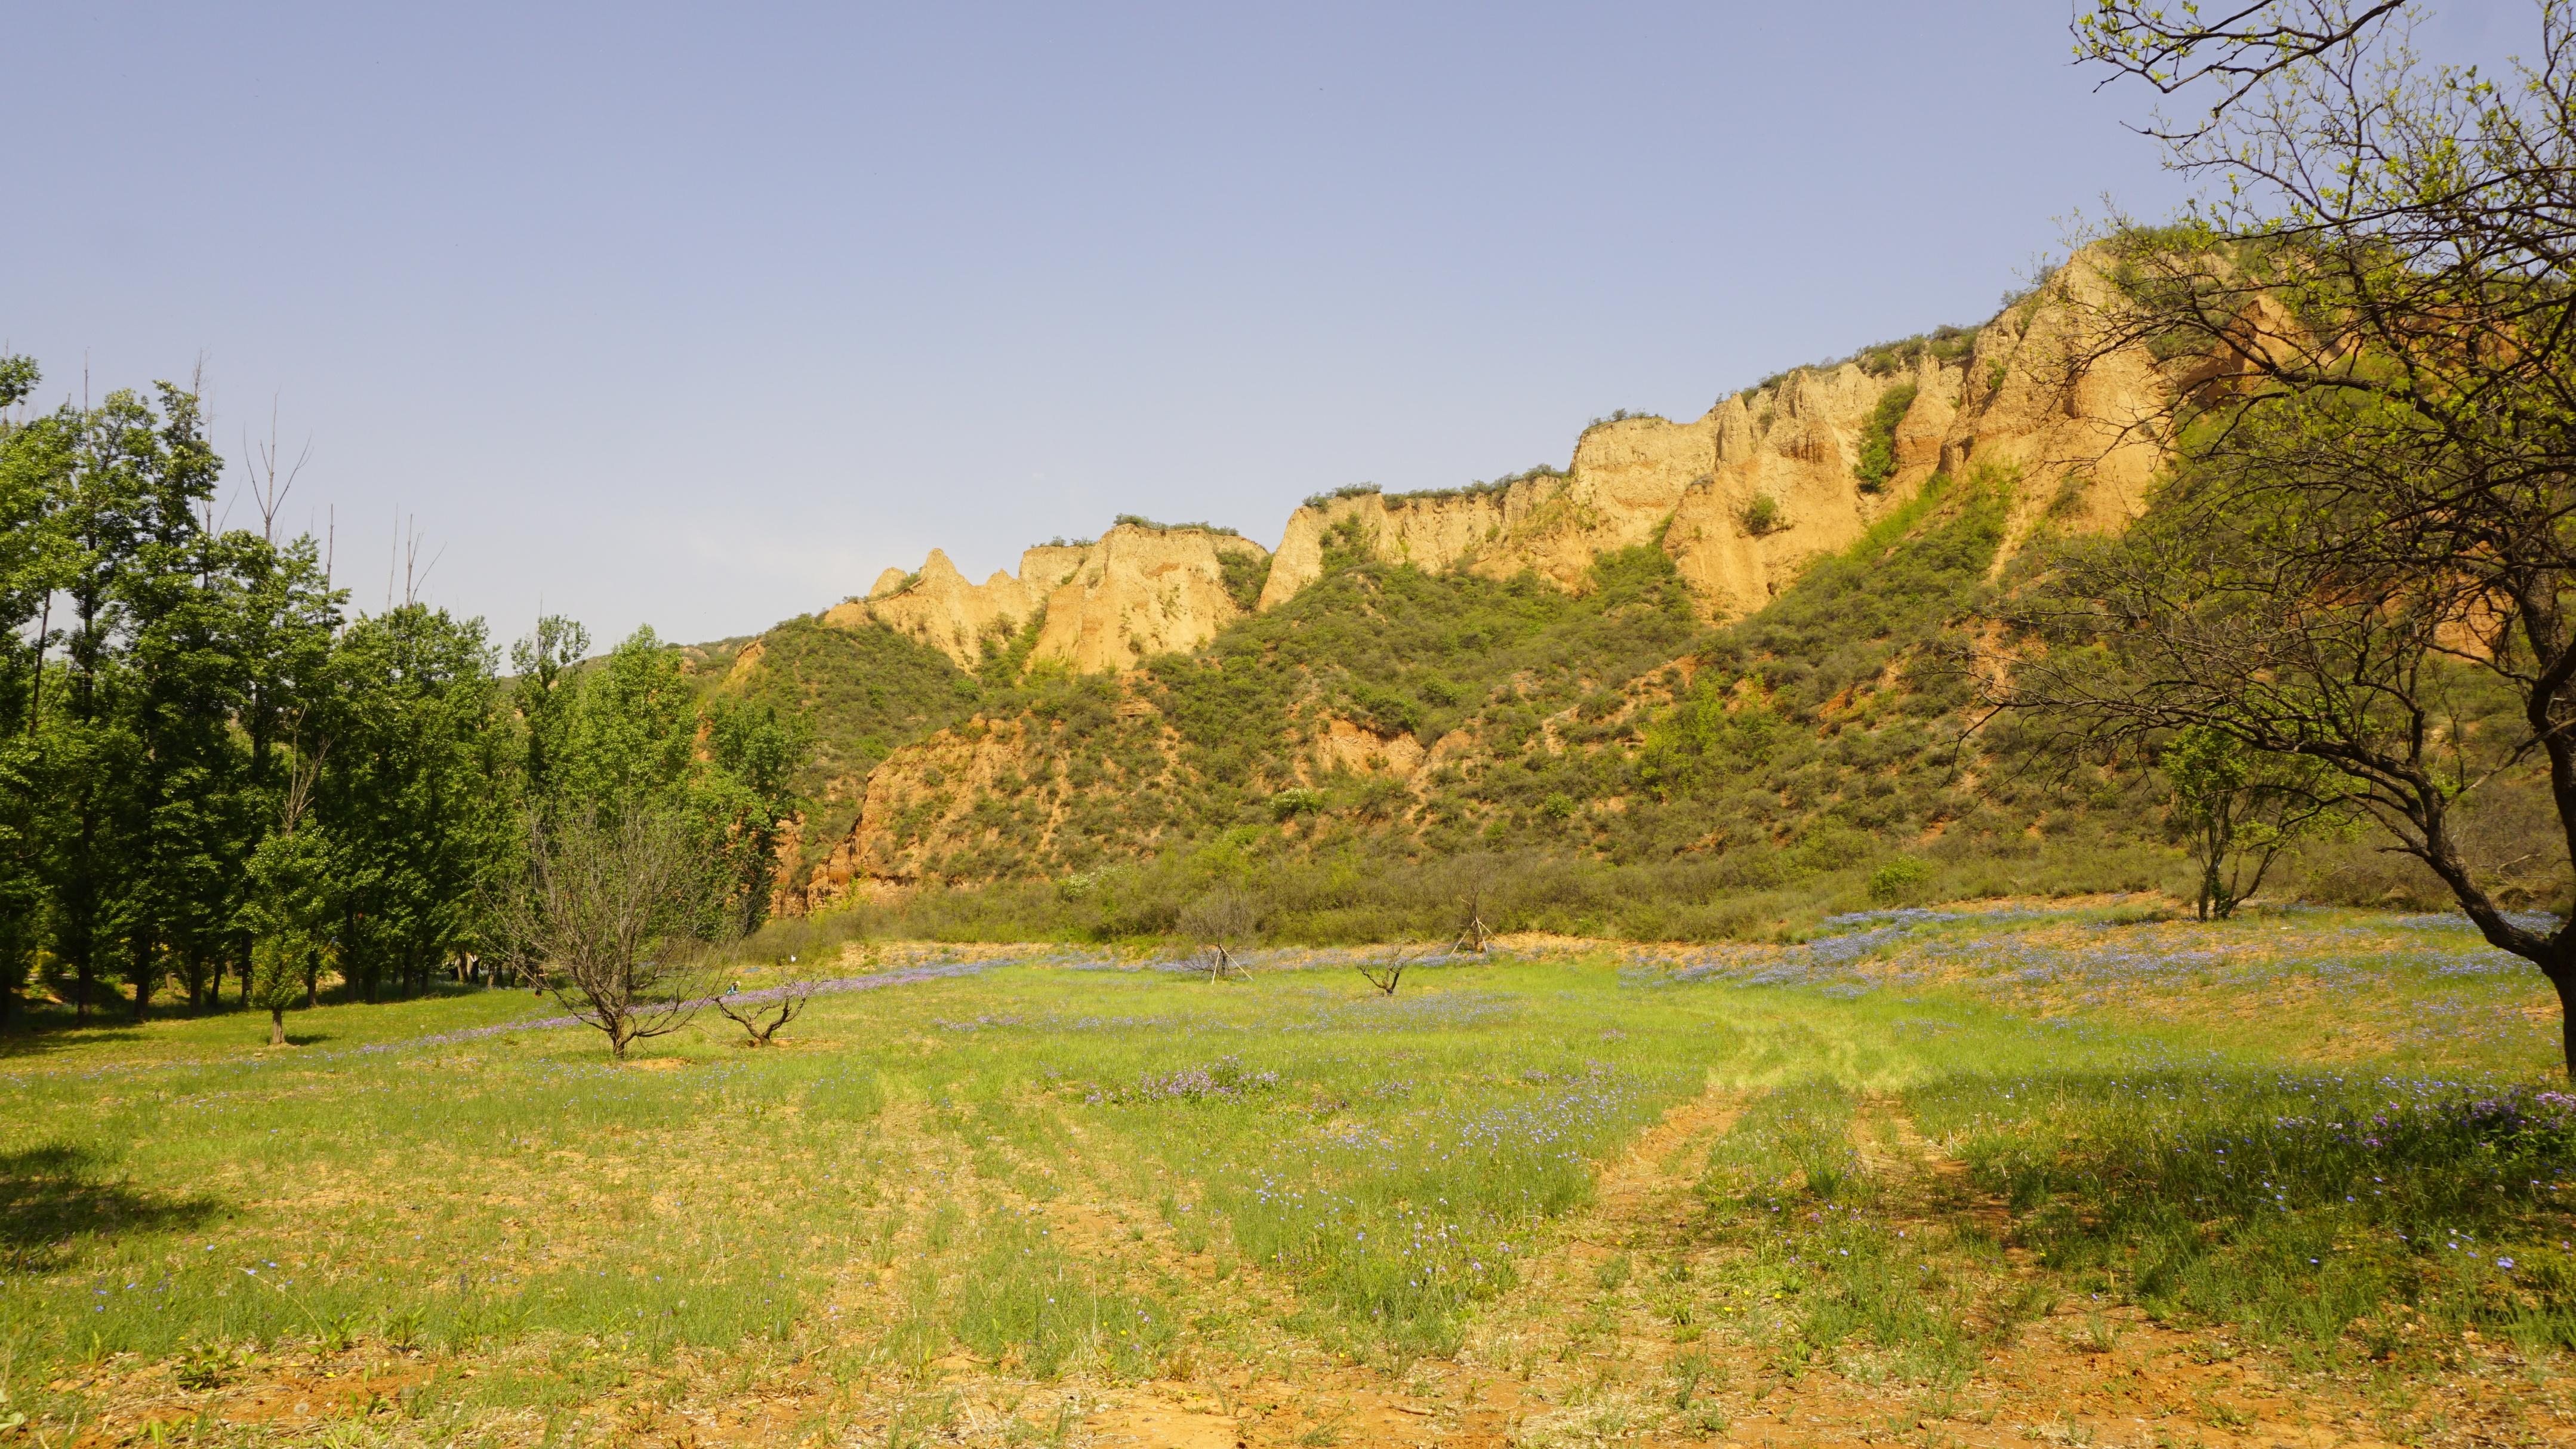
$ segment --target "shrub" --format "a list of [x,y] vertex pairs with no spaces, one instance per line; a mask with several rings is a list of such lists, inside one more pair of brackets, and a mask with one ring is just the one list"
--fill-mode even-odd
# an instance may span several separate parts
[[1859,457],[1852,472],[1865,492],[1878,492],[1893,475],[1897,465],[1893,434],[1917,396],[1918,386],[1909,382],[1891,387],[1884,393],[1864,428]]
[[1867,886],[1871,900],[1881,905],[1894,905],[1912,898],[1930,875],[1930,867],[1920,860],[1909,856],[1899,856],[1879,866],[1870,876]]
[[1785,527],[1777,500],[1767,495],[1756,495],[1738,514],[1739,523],[1747,534],[1759,538],[1778,531]]
[[1249,613],[1256,607],[1271,571],[1272,556],[1238,551],[1221,552],[1218,559],[1222,585],[1238,608]]
[[1334,490],[1308,495],[1301,506],[1307,508],[1321,508],[1337,500],[1381,494],[1382,489],[1371,481],[1341,486]]
[[1241,537],[1237,529],[1205,522],[1165,523],[1132,513],[1121,513],[1114,518],[1112,526],[1130,526],[1158,532],[1185,531],[1192,530],[1233,537]]
[[1269,806],[1274,819],[1284,821],[1301,814],[1318,814],[1325,808],[1325,796],[1320,790],[1304,787],[1292,787],[1279,791],[1270,797]]

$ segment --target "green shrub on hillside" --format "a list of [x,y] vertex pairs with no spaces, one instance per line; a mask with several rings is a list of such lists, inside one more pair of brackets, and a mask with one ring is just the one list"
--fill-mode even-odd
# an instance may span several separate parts
[[1382,490],[1376,483],[1362,482],[1343,486],[1326,492],[1321,492],[1307,496],[1301,506],[1308,508],[1321,508],[1337,500],[1381,494]]
[[1192,530],[1232,537],[1241,537],[1239,530],[1206,522],[1164,523],[1139,514],[1123,513],[1113,518],[1113,526],[1129,526],[1157,532],[1183,531]]
[[1451,488],[1424,489],[1386,496],[1385,502],[1391,508],[1423,503],[1433,503],[1461,498],[1500,494],[1517,484],[1544,479],[1562,479],[1572,477],[1568,471],[1549,465],[1542,464],[1515,473]]
[[1897,466],[1893,434],[1918,394],[1918,386],[1910,382],[1892,386],[1884,393],[1864,426],[1859,458],[1852,472],[1864,491],[1877,493],[1892,477]]
[[1249,612],[1256,606],[1269,577],[1273,561],[1270,555],[1227,551],[1220,553],[1218,560],[1223,587],[1239,609]]

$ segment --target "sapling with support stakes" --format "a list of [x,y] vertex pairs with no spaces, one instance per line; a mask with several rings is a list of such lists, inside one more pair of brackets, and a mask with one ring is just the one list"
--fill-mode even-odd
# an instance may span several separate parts
[[1460,950],[1480,954],[1486,953],[1491,943],[1493,934],[1484,919],[1482,912],[1483,888],[1479,886],[1467,895],[1464,905],[1464,922],[1457,936],[1456,945]]
[[1239,891],[1219,890],[1194,900],[1182,912],[1177,924],[1181,933],[1202,943],[1197,962],[1211,984],[1226,979],[1247,980],[1249,973],[1240,953],[1253,936],[1257,923],[1257,913],[1251,901]]

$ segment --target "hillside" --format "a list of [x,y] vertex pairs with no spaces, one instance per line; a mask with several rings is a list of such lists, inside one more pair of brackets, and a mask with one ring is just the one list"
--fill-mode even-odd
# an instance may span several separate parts
[[2161,455],[2141,426],[2166,395],[2155,360],[2122,352],[2077,368],[2092,277],[2070,266],[1977,329],[1942,328],[1725,394],[1695,421],[1615,415],[1584,430],[1566,466],[1420,495],[1343,488],[1294,511],[1274,552],[1222,529],[1124,518],[1097,540],[1043,544],[978,585],[935,550],[917,572],[888,571],[867,594],[741,645],[698,651],[708,685],[804,708],[823,746],[804,786],[816,803],[779,895],[788,911],[988,889],[995,908],[1085,931],[1166,930],[1184,902],[1222,882],[1262,893],[1265,914],[1326,934],[1364,930],[1371,911],[1421,912],[1493,878],[1548,892],[1568,924],[1714,930],[1763,892],[1868,876],[1892,899],[1937,871],[1994,870],[1996,887],[2040,881],[2039,856],[2080,856],[2084,884],[2152,884],[2171,860],[2119,811],[2070,807],[1992,769],[1969,731],[1952,629],[2037,531],[2116,527],[2137,513]]

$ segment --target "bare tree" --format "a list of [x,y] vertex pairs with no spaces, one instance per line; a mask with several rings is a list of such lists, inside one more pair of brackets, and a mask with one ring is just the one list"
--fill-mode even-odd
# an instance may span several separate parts
[[527,866],[521,889],[493,904],[495,933],[504,958],[581,1020],[607,1034],[613,1056],[623,1060],[632,1042],[684,1028],[713,992],[718,976],[714,955],[727,918],[728,879],[685,822],[672,814],[634,811],[609,824],[589,815],[552,823],[531,816],[528,826]]
[[714,1000],[719,1013],[743,1028],[747,1034],[747,1045],[756,1048],[772,1046],[774,1034],[792,1021],[806,1005],[813,988],[810,982],[799,981],[750,993],[730,991]]
[[1251,899],[1239,890],[1221,889],[1204,894],[1182,910],[1177,925],[1181,935],[1200,942],[1200,961],[1210,983],[1227,979],[1242,979],[1248,974],[1239,955],[1254,939],[1259,915]]
[[1361,961],[1357,966],[1359,973],[1382,994],[1392,996],[1396,994],[1402,976],[1413,959],[1411,953],[1400,950],[1384,961],[1376,962]]
[[1494,934],[1485,916],[1505,869],[1500,858],[1488,851],[1474,851],[1455,856],[1444,862],[1441,869],[1441,889],[1454,899],[1456,909],[1453,945],[1459,950],[1481,954],[1490,947]]

